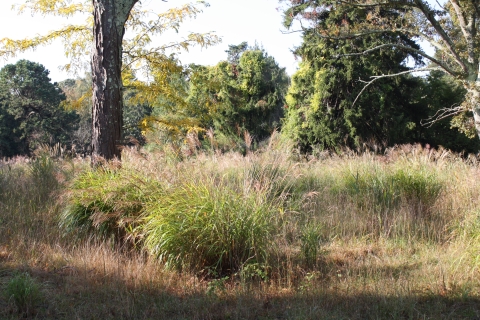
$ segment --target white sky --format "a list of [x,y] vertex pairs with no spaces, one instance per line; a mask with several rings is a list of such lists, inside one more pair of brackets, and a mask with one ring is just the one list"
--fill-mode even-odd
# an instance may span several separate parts
[[[160,41],[170,42],[176,40],[168,37],[182,37],[181,32],[206,32],[213,31],[222,38],[222,43],[206,49],[194,48],[188,53],[180,55],[180,59],[183,64],[194,63],[208,65],[214,65],[221,60],[225,60],[227,55],[225,51],[231,43],[236,45],[246,40],[252,46],[256,41],[264,47],[268,54],[274,57],[281,67],[285,67],[288,74],[293,74],[297,67],[297,62],[290,50],[301,43],[300,33],[282,34],[282,13],[276,9],[280,6],[277,0],[206,0],[210,5],[197,18],[182,25],[179,35],[175,34],[162,37]],[[19,39],[45,33],[73,23],[81,23],[85,19],[70,20],[49,16],[43,17],[38,15],[32,16],[29,11],[20,15],[11,10],[12,5],[25,2],[21,0],[0,0],[0,39],[6,37],[14,39]],[[33,52],[29,52],[7,60],[0,59],[0,68],[6,64],[13,63],[22,58],[43,64],[50,72],[50,76],[53,81],[60,81],[73,76],[59,70],[59,66],[68,63],[68,59],[64,55],[64,50],[60,41],[45,47],[40,48]],[[164,2],[157,0],[143,0],[143,8],[151,8],[160,12],[172,7],[176,7],[192,1],[178,0],[171,0]]]

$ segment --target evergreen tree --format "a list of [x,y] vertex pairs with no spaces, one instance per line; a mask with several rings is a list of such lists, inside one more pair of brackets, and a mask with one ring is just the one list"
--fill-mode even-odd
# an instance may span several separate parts
[[1,156],[28,155],[40,144],[45,143],[56,144],[54,143],[69,144],[72,132],[75,128],[78,117],[73,111],[66,111],[59,105],[66,97],[56,83],[50,83],[49,72],[40,64],[25,60],[21,60],[14,64],[7,65],[0,70],[0,152]]
[[294,75],[287,97],[287,112],[284,124],[284,132],[296,141],[303,151],[309,151],[312,146],[333,149],[343,146],[354,148],[364,145],[371,146],[376,145],[384,146],[413,141],[418,133],[419,121],[416,116],[422,106],[414,103],[415,98],[411,94],[421,81],[410,76],[405,76],[381,79],[370,85],[362,92],[365,83],[361,81],[379,74],[399,73],[408,70],[405,61],[410,56],[417,64],[421,63],[420,56],[407,54],[387,47],[368,55],[347,55],[352,52],[360,52],[370,46],[378,46],[391,41],[419,48],[415,42],[402,34],[378,35],[374,34],[364,38],[333,39],[319,35],[318,30],[355,24],[366,19],[369,13],[366,9],[345,8],[340,11],[324,11],[321,16],[306,12],[302,14],[312,23],[312,28],[305,28],[303,32],[303,43],[294,53],[302,58],[299,71]]
[[[464,112],[461,107],[465,100],[467,92],[464,87],[449,76],[441,72],[431,72],[431,73],[421,80],[425,83],[421,86],[418,86],[416,95],[419,103],[424,105],[424,110],[427,109],[427,114],[420,115],[422,124],[423,134],[421,142],[427,143],[433,146],[442,146],[453,151],[460,152],[476,153],[480,148],[480,144],[474,124],[471,112]],[[460,112],[454,117],[447,116],[441,119],[435,120],[439,115],[446,111],[457,107]],[[429,122],[428,118],[435,121]],[[450,113],[446,112],[446,116]]]
[[[193,70],[190,82],[189,96],[187,102],[195,117],[202,119],[202,127],[212,127],[216,130],[231,136],[241,136],[246,130],[257,140],[261,140],[269,136],[275,128],[280,127],[280,120],[283,114],[284,98],[289,81],[284,68],[280,68],[274,58],[268,55],[265,51],[257,49],[241,51],[246,47],[246,42],[236,46],[230,46],[229,61],[222,61],[213,67],[192,66]],[[239,56],[237,64],[232,56]]]
[[[314,24],[315,32],[321,37],[325,39],[337,40],[341,43],[350,39],[357,39],[366,41],[363,46],[356,48],[350,48],[346,53],[360,55],[371,55],[372,60],[376,58],[378,53],[387,49],[413,53],[419,55],[430,64],[425,68],[416,69],[416,71],[441,71],[451,76],[456,82],[460,83],[467,92],[461,107],[449,110],[451,114],[463,113],[452,123],[463,131],[471,127],[476,131],[476,135],[480,138],[480,84],[479,77],[480,55],[478,36],[480,23],[480,1],[469,1],[447,0],[437,4],[426,0],[403,1],[393,0],[371,0],[367,1],[349,0],[340,1],[320,0],[279,0],[288,4],[285,14],[285,20],[288,25],[296,18],[303,20],[321,20],[335,13],[347,13],[341,22],[330,25],[326,24]],[[423,48],[419,48],[414,42],[410,43],[395,40],[398,33],[411,39],[420,39],[435,48],[435,53],[426,52]],[[357,12],[361,18],[353,23],[347,12]],[[383,75],[394,76],[396,75],[380,69],[378,75]],[[371,41],[374,34],[376,38],[385,40],[381,44]],[[459,121],[466,120],[468,116],[474,118],[468,121]]]

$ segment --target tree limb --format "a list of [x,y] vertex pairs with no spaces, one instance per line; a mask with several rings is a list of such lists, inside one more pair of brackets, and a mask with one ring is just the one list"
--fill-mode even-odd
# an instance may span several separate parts
[[464,62],[454,48],[455,46],[451,38],[447,34],[440,24],[437,20],[434,13],[427,3],[423,0],[413,0],[417,5],[419,9],[430,23],[435,30],[438,34],[446,43],[448,49],[455,58],[455,60],[461,67],[466,74],[468,71],[468,69]]
[[430,71],[446,71],[442,69],[444,68],[438,67],[427,67],[423,68],[420,68],[404,71],[398,73],[392,74],[382,75],[376,76],[372,76],[370,81],[365,81],[359,80],[362,82],[366,83],[366,84],[359,93],[355,99],[352,104],[352,108],[354,106],[361,95],[368,87],[376,81],[380,79],[399,76],[401,75],[413,73],[417,72]]
[[448,108],[442,108],[437,111],[433,116],[431,116],[425,120],[421,120],[420,123],[423,126],[427,126],[425,127],[430,128],[432,125],[441,120],[461,113],[465,111],[465,108],[462,106],[452,106]]
[[[441,67],[445,71],[453,76],[457,76],[460,74],[453,70],[443,63],[437,59],[427,54],[421,50],[399,44],[391,43],[389,44],[384,44],[371,48],[359,53],[344,54],[336,56],[336,58],[341,57],[355,56],[366,55],[374,51],[379,50],[386,47],[395,47],[405,51],[409,51],[420,55]],[[412,71],[415,72],[417,71]]]

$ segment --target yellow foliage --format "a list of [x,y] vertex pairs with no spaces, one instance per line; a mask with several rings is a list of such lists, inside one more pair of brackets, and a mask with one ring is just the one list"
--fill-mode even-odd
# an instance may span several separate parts
[[23,4],[15,6],[17,7],[19,13],[23,13],[29,9],[32,13],[39,13],[43,15],[52,15],[57,16],[70,17],[78,13],[88,13],[92,12],[92,1],[88,0],[80,1],[77,3],[71,3],[71,0],[28,0]]
[[[132,10],[125,26],[126,30],[123,46],[123,57],[122,78],[124,87],[135,91],[135,95],[131,98],[131,102],[140,104],[157,105],[160,97],[170,105],[180,108],[185,106],[186,91],[182,86],[181,81],[175,81],[175,77],[182,74],[183,68],[173,55],[167,55],[166,51],[176,52],[187,50],[193,45],[199,45],[205,47],[219,43],[221,39],[213,33],[192,33],[180,41],[158,45],[155,37],[162,34],[168,30],[178,31],[182,22],[195,17],[202,12],[201,6],[209,6],[204,2],[198,2],[194,4],[188,4],[160,13],[144,10],[139,0]],[[49,44],[53,41],[58,39],[63,41],[65,48],[65,55],[70,58],[70,63],[64,66],[65,71],[77,71],[83,68],[89,58],[93,34],[92,30],[93,22],[92,16],[88,14],[83,25],[69,25],[42,35],[38,35],[31,38],[16,40],[8,38],[0,39],[0,57],[8,58],[25,51]],[[34,14],[68,17],[92,12],[92,0],[26,0],[25,3],[14,7],[20,14],[29,11]],[[143,132],[160,127],[175,133],[187,129],[198,128],[198,121],[180,116],[176,119],[172,118],[167,119],[151,117],[145,119],[141,124]],[[70,99],[64,103],[64,107],[78,109],[91,95],[91,90],[77,99]],[[139,77],[148,79],[140,82]]]
[[177,137],[183,134],[186,128],[187,133],[192,131],[196,132],[205,131],[198,126],[198,120],[193,118],[175,117],[171,117],[165,118],[161,117],[149,116],[142,120],[141,125],[141,129],[143,136],[147,133],[152,131],[157,130],[167,131],[171,136],[175,136]]
[[68,99],[62,102],[62,107],[68,110],[77,110],[81,109],[86,101],[92,97],[92,90],[90,89],[79,98],[77,99]]
[[[220,43],[220,38],[212,33],[203,34],[199,33],[192,33],[185,39],[177,42],[158,45],[151,45],[155,35],[160,35],[170,29],[178,30],[182,22],[187,19],[194,18],[201,12],[200,5],[206,5],[203,1],[195,4],[187,4],[179,8],[170,9],[162,13],[156,13],[142,9],[140,0],[132,10],[129,18],[125,26],[126,30],[126,35],[133,34],[131,38],[125,37],[123,47],[124,66],[135,69],[139,68],[147,69],[151,65],[147,61],[152,61],[165,54],[167,49],[175,51],[186,50],[192,45],[199,45],[204,47]],[[65,55],[71,59],[71,63],[63,67],[68,70],[72,69],[77,70],[85,67],[81,57],[89,57],[93,34],[92,29],[93,21],[91,15],[87,15],[83,25],[68,25],[57,30],[52,31],[47,34],[19,40],[7,38],[0,39],[0,57],[13,57],[19,53],[49,44],[54,40],[59,39],[63,41],[65,48]],[[24,4],[15,7],[20,14],[29,11],[33,14],[50,15],[66,17],[71,17],[78,14],[92,13],[92,0],[26,0]]]

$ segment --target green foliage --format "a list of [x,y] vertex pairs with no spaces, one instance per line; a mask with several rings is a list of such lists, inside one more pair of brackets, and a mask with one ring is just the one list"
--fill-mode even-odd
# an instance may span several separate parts
[[453,117],[448,117],[436,120],[435,117],[443,113],[440,111],[462,106],[464,103],[467,93],[461,84],[452,77],[440,72],[431,72],[424,80],[424,85],[419,87],[419,92],[415,95],[424,99],[419,98],[421,104],[427,104],[428,113],[419,115],[425,120],[430,117],[435,121],[429,124],[431,126],[423,129],[424,134],[423,141],[419,139],[419,141],[428,143],[434,146],[440,146],[458,152],[476,153],[480,148],[480,142],[477,136],[471,112],[465,110],[468,108],[463,108],[464,111],[459,113]]
[[38,195],[41,200],[47,200],[53,191],[58,189],[59,185],[56,174],[58,170],[58,166],[50,156],[46,154],[41,154],[36,157],[29,163],[30,173],[31,173],[33,182],[38,185],[43,187],[36,190],[41,191]]
[[[59,83],[59,87],[62,89],[66,96],[66,100],[63,104],[66,109],[75,111],[79,116],[76,128],[72,136],[72,143],[75,147],[75,152],[84,155],[90,154],[90,147],[92,136],[92,118],[91,75],[87,73],[84,78],[70,79],[65,80]],[[129,143],[143,145],[145,142],[145,137],[142,133],[142,121],[152,113],[152,107],[145,101],[145,98],[139,97],[140,94],[135,89],[127,89],[124,94],[124,100],[123,115],[124,123],[123,132],[125,145]]]
[[[338,149],[342,147],[356,148],[366,146],[370,148],[393,146],[402,143],[427,143],[434,147],[441,145],[453,150],[473,152],[479,148],[478,142],[471,139],[451,128],[453,126],[465,126],[465,121],[457,121],[451,124],[449,119],[441,119],[429,127],[423,125],[428,118],[434,118],[437,111],[454,106],[459,106],[465,97],[465,89],[446,76],[438,72],[433,72],[426,77],[399,76],[380,79],[371,84],[358,96],[366,84],[358,79],[366,81],[379,74],[393,74],[406,71],[405,60],[409,55],[388,48],[375,50],[366,55],[348,55],[352,53],[360,53],[369,48],[392,42],[401,43],[413,48],[419,45],[400,34],[390,32],[384,35],[373,35],[349,39],[319,38],[313,29],[306,28],[303,33],[303,43],[295,52],[303,58],[299,70],[293,77],[286,100],[288,108],[284,123],[283,132],[295,141],[302,151],[312,151],[316,149]],[[331,31],[335,28],[347,24],[351,27],[363,22],[362,18],[370,13],[362,9],[342,7],[341,10],[323,12],[313,24],[318,28]],[[305,10],[311,3],[302,6],[295,6],[295,10]],[[414,60],[419,64],[419,56],[413,55]]]
[[[302,57],[301,69],[294,75],[287,99],[288,109],[283,131],[297,143],[301,150],[311,152],[316,149],[334,149],[338,151],[340,147],[376,149],[402,143],[422,143],[434,146],[443,146],[456,151],[477,152],[480,144],[472,139],[477,136],[471,110],[476,110],[471,101],[477,89],[471,81],[477,79],[477,66],[468,63],[478,60],[473,57],[475,44],[470,45],[469,58],[464,54],[465,44],[471,40],[456,17],[461,12],[468,15],[470,7],[456,7],[458,11],[447,5],[441,10],[433,10],[424,0],[407,6],[402,3],[380,3],[375,8],[352,2],[337,2],[310,0],[302,1],[286,0],[284,25],[290,28],[295,19],[302,20],[304,42],[295,52]],[[418,54],[423,51],[413,39],[429,39],[432,43],[449,42],[447,53],[443,45],[434,45],[436,52],[433,56],[427,53]],[[415,68],[423,66],[424,60],[430,60],[431,74],[425,77],[405,76],[414,61]],[[438,119],[429,127],[421,125],[435,118]],[[448,50],[458,50],[463,54],[453,53]],[[459,64],[465,67],[461,72],[458,68]],[[467,39],[457,38],[462,33]],[[451,122],[448,117],[455,114]],[[407,63],[407,58],[414,58]]]
[[70,79],[65,80],[59,83],[59,86],[63,91],[67,99],[63,103],[65,109],[75,111],[79,117],[77,121],[76,129],[73,133],[72,138],[72,146],[74,146],[75,152],[85,156],[90,152],[92,135],[92,99],[91,94],[92,90],[91,75],[87,73],[84,78]]
[[189,95],[187,101],[192,116],[201,120],[201,124],[205,128],[211,127],[215,130],[231,136],[241,137],[246,130],[258,141],[262,140],[269,136],[275,128],[280,127],[280,119],[283,115],[284,95],[289,81],[284,69],[279,67],[275,60],[264,51],[258,48],[243,51],[245,47],[245,42],[238,46],[231,46],[230,50],[234,50],[235,61],[222,61],[213,67],[191,66],[192,72]]
[[430,172],[424,167],[404,169],[400,168],[388,171],[379,167],[373,168],[357,168],[357,171],[344,172],[344,178],[338,181],[337,187],[333,190],[342,190],[351,196],[355,197],[359,207],[372,206],[376,211],[381,212],[394,208],[401,203],[400,200],[405,199],[415,208],[421,208],[423,212],[416,212],[419,214],[425,214],[431,208],[443,189],[444,185],[435,172]]
[[204,176],[178,178],[168,181],[136,171],[126,167],[119,169],[100,168],[87,170],[76,177],[69,188],[67,206],[59,219],[63,230],[78,232],[83,236],[93,234],[104,239],[113,239],[120,244],[133,244],[161,260],[166,266],[206,272],[219,275],[238,271],[247,264],[266,262],[278,213],[283,205],[286,180],[284,171],[273,165],[258,164],[245,167],[245,171],[235,170],[240,175],[214,174],[208,178]]
[[213,279],[209,282],[206,290],[206,294],[209,296],[214,296],[219,292],[226,292],[226,287],[225,285],[226,281],[230,278],[227,276],[217,279]]
[[273,230],[272,220],[276,208],[256,195],[243,195],[224,182],[202,182],[198,181],[180,185],[157,195],[155,200],[150,202],[146,209],[148,213],[141,228],[145,236],[145,244],[149,251],[157,256],[169,266],[181,267],[196,270],[213,270],[218,273],[233,272],[237,270],[248,261],[253,262],[261,262],[265,261],[271,234]]
[[150,116],[152,113],[153,107],[146,103],[140,103],[135,100],[136,93],[132,90],[125,92],[124,97],[125,101],[123,111],[124,128],[123,132],[126,142],[126,143],[131,142],[142,145],[145,144],[145,136],[142,132],[142,122],[145,118]]
[[42,295],[40,289],[40,285],[27,273],[22,273],[13,277],[7,284],[5,291],[5,297],[9,300],[13,302],[17,308],[19,313],[23,313],[27,315],[34,311],[35,306],[42,300]]
[[[378,35],[374,34],[364,38],[334,39],[319,37],[315,28],[334,28],[344,24],[354,25],[363,21],[369,13],[366,9],[344,8],[338,11],[328,11],[312,20],[314,27],[303,29],[303,44],[294,52],[303,58],[300,68],[294,76],[286,98],[288,107],[283,129],[287,136],[291,137],[303,151],[311,151],[313,147],[336,150],[341,147],[358,148],[366,144],[370,147],[377,145],[384,147],[413,140],[419,125],[416,115],[419,107],[413,103],[412,92],[421,82],[415,78],[404,76],[386,78],[375,81],[362,92],[365,84],[358,80],[370,80],[371,76],[382,74],[393,74],[409,70],[404,64],[409,54],[393,51],[388,48],[376,50],[370,54],[351,56],[346,53],[356,52],[360,53],[370,47],[393,42],[418,47],[412,40],[399,34]],[[416,62],[420,61],[418,56],[412,55]]]
[[225,51],[228,54],[227,61],[232,64],[238,65],[242,54],[244,52],[248,49],[248,44],[247,42],[243,42],[238,45],[228,45],[229,49]]
[[308,266],[315,266],[318,256],[322,238],[321,225],[311,222],[304,226],[301,232],[300,238],[301,242],[301,251],[304,258]]
[[59,143],[69,145],[71,140],[71,136],[78,118],[74,112],[64,110],[59,104],[66,98],[56,83],[52,84],[48,76],[48,71],[42,65],[25,60],[20,60],[14,65],[7,65],[0,72],[0,154],[4,156],[22,155],[29,154],[42,144],[52,144]]
[[376,236],[397,237],[416,237],[424,239],[434,239],[441,234],[441,230],[435,230],[432,226],[448,216],[439,215],[435,207],[446,188],[445,180],[438,171],[421,164],[402,164],[398,166],[391,166],[385,167],[379,164],[372,163],[367,165],[361,164],[354,164],[349,168],[345,168],[335,174],[336,178],[329,191],[330,195],[335,195],[340,203],[344,201],[350,205],[345,210],[350,211],[348,216],[361,217],[370,223],[363,225],[352,225],[351,228],[360,234],[369,233]]

